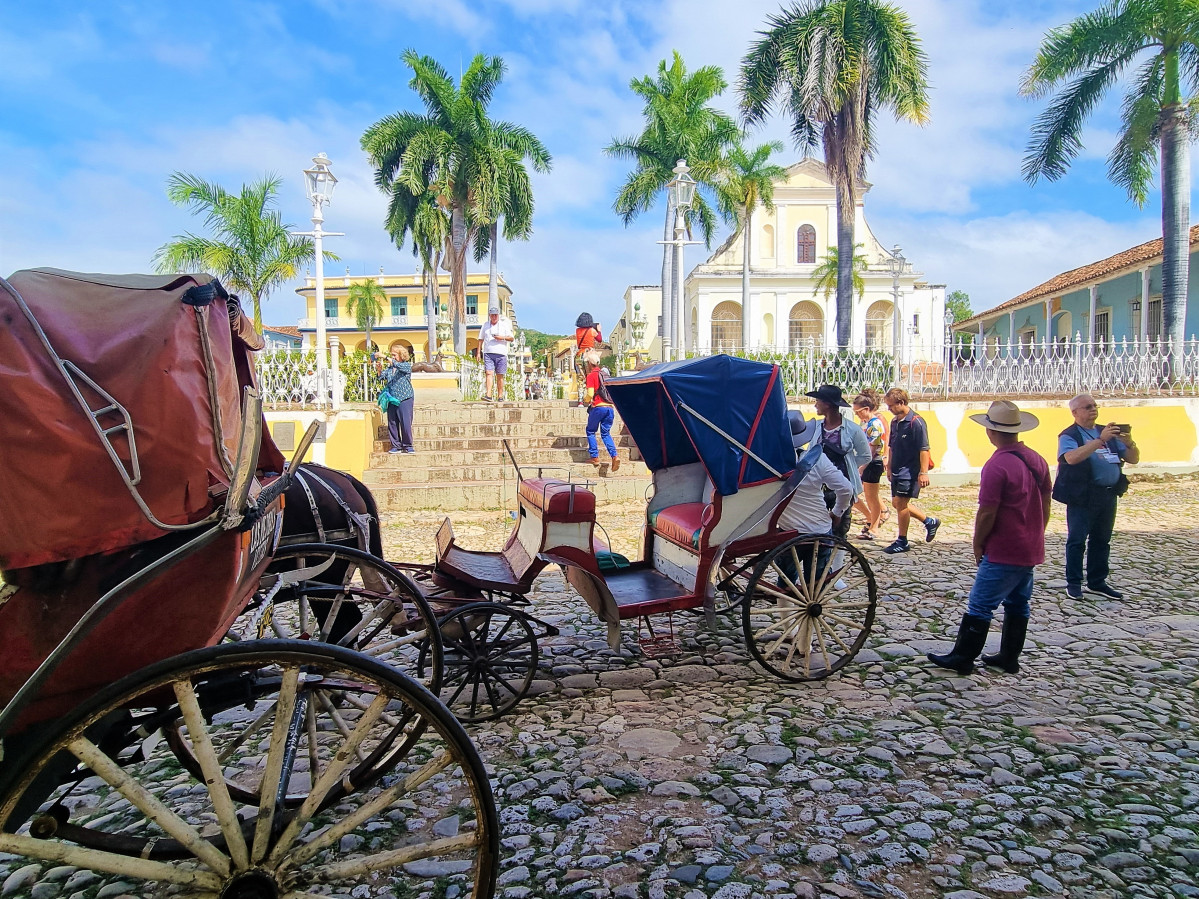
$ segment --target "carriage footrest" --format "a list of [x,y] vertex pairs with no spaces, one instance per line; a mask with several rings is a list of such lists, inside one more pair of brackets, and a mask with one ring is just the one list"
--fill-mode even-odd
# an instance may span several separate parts
[[638,620],[637,644],[647,658],[661,658],[674,656],[682,654],[682,649],[675,632],[673,624],[673,611],[666,613],[668,628],[666,632],[656,632],[648,616],[642,616]]

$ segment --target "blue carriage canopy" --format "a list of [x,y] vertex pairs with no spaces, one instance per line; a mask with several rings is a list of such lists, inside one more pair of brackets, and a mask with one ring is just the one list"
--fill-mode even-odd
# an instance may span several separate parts
[[727,497],[742,488],[774,479],[776,475],[705,422],[700,416],[748,449],[784,477],[795,468],[796,457],[786,416],[787,410],[780,369],[775,365],[724,355],[658,364],[634,374],[606,381],[613,403],[651,471],[701,461],[717,492]]

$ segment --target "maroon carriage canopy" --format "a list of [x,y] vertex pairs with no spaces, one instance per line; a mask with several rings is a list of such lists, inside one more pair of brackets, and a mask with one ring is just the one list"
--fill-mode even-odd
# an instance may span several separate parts
[[[251,349],[232,332],[229,312],[216,280],[205,274],[147,275],[99,275],[36,268],[15,273],[0,298],[0,569],[20,568],[106,552],[160,537],[167,533],[144,516],[53,356],[11,291],[22,298],[91,410],[99,412],[112,404],[86,383],[89,379],[129,412],[140,471],[139,495],[154,516],[167,525],[199,522],[214,509],[209,487],[229,484],[241,427],[242,388],[253,381]],[[112,446],[127,472],[133,472],[129,442],[121,430],[112,432]],[[282,460],[265,432],[259,467],[280,471]],[[103,429],[121,424],[118,411],[98,414]]]

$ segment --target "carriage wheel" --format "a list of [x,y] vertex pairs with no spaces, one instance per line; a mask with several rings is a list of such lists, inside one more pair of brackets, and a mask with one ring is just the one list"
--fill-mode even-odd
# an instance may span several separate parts
[[[387,562],[360,550],[329,544],[296,544],[276,552],[264,580],[264,586],[232,628],[230,635],[240,639],[312,639],[345,646],[371,656],[416,679],[436,694],[442,674],[442,649],[435,615],[419,588],[409,576]],[[313,574],[298,583],[282,587],[272,595],[273,575],[311,568]]]
[[473,723],[491,720],[499,717],[512,708],[528,693],[537,670],[538,652],[536,632],[527,617],[521,613],[495,603],[474,603],[454,610],[439,620],[444,648],[444,673],[440,697],[460,720]]
[[754,569],[746,589],[747,599],[742,608],[744,635],[751,654],[765,668],[782,679],[793,681],[820,680],[845,666],[864,645],[876,613],[877,584],[865,556],[847,541],[828,535],[803,535],[789,540],[764,555]]
[[719,614],[731,613],[737,610],[744,600],[749,581],[753,572],[753,564],[755,560],[751,559],[724,559],[720,567],[715,598],[715,611]]
[[[121,680],[42,734],[35,748],[6,761],[0,781],[0,852],[145,882],[138,895],[270,899],[342,895],[363,884],[371,895],[454,895],[483,899],[493,896],[498,852],[498,821],[486,770],[460,723],[422,686],[378,662],[336,646],[294,641],[256,641],[221,645],[170,659]],[[160,737],[179,720],[204,770],[199,778],[179,768]],[[305,802],[290,809],[279,799],[302,782]],[[263,801],[244,803],[226,787],[232,781]]]

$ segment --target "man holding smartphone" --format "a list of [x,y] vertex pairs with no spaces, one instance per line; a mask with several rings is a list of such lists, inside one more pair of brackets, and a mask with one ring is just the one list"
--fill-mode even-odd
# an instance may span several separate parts
[[1137,464],[1140,459],[1139,449],[1131,436],[1131,428],[1113,423],[1097,425],[1099,406],[1090,394],[1080,394],[1068,404],[1075,423],[1059,434],[1058,455],[1059,467],[1053,496],[1067,506],[1066,592],[1071,599],[1081,599],[1084,591],[1084,555],[1085,559],[1085,592],[1119,600],[1124,595],[1108,583],[1110,548],[1118,500],[1127,484],[1122,471],[1123,463]]

